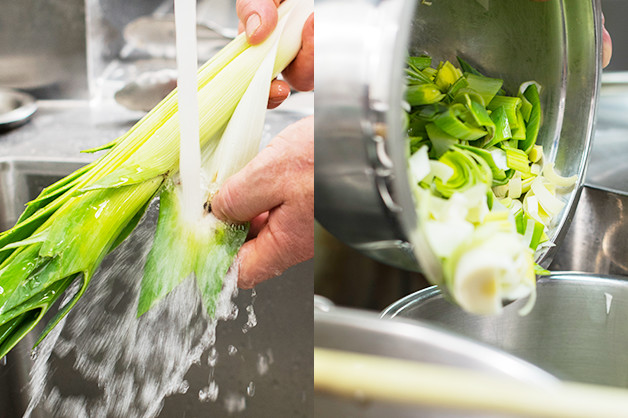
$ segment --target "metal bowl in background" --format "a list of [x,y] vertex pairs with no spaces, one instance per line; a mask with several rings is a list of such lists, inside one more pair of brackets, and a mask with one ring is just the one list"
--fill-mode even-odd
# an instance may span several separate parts
[[[362,310],[333,307],[328,301],[317,300],[315,304],[314,329],[314,347],[333,349],[457,367],[479,371],[503,377],[508,377],[537,385],[550,385],[556,383],[557,379],[537,367],[501,351],[473,341],[423,322],[411,321],[400,319],[393,320],[378,318],[377,314]],[[335,418],[361,417],[362,418],[390,416],[397,418],[432,417],[454,417],[487,416],[441,410],[390,404],[372,401],[364,402],[357,399],[348,399],[325,393],[317,392],[315,396],[314,409],[314,417]]]
[[527,301],[520,300],[506,307],[501,315],[496,317],[475,316],[447,301],[436,287],[428,288],[403,298],[386,309],[382,315],[423,321],[503,350],[531,363],[564,380],[624,387],[628,387],[628,328],[625,323],[628,316],[628,281],[621,277],[592,275],[581,273],[556,273],[537,282],[537,299],[533,310],[526,316],[521,316],[518,312]]
[[[411,0],[322,0],[317,3],[317,17],[315,78],[316,143],[315,192],[317,197],[316,218],[323,226],[342,241],[377,260],[409,270],[421,270],[416,256],[429,251],[416,232],[417,221],[408,183],[405,141],[401,129],[402,74],[406,53],[428,53],[438,60],[454,60],[458,54],[488,75],[504,79],[506,89],[513,93],[521,82],[534,79],[542,85],[543,122],[540,134],[546,157],[564,175],[579,174],[579,183],[570,194],[562,215],[549,235],[555,243],[572,214],[580,189],[589,149],[600,78],[601,25],[599,1],[565,3],[558,1],[538,2],[527,0],[499,1],[442,0],[425,3]],[[550,260],[548,254],[539,254],[538,259],[546,266]]]
[[38,108],[35,100],[31,95],[11,89],[0,88],[0,132],[9,130],[20,126],[29,121]]

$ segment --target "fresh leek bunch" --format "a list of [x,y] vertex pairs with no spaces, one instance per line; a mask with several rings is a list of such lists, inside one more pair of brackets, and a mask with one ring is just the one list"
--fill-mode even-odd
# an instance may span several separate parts
[[247,233],[246,227],[227,225],[209,214],[211,196],[229,176],[245,165],[258,151],[270,83],[295,57],[300,47],[302,26],[314,7],[310,0],[287,0],[279,8],[279,21],[273,34],[262,44],[249,46],[244,34],[238,36],[198,70],[198,91],[200,115],[200,142],[206,180],[207,200],[204,213],[195,223],[183,218],[177,182],[179,151],[179,119],[177,115],[177,94],[176,89],[125,134],[111,143],[89,152],[108,150],[102,157],[43,190],[37,198],[29,203],[14,227],[0,234],[0,358],[13,348],[37,323],[73,282],[79,281],[79,290],[48,324],[37,343],[65,316],[83,294],[103,258],[124,240],[137,225],[152,199],[161,194],[160,214],[154,244],[147,261],[138,304],[138,314],[142,314],[193,272],[208,314],[213,316],[216,297],[222,286],[222,280]]
[[422,231],[440,267],[429,271],[428,277],[432,282],[445,287],[448,294],[464,309],[477,314],[491,314],[500,312],[503,300],[513,300],[531,295],[527,310],[534,304],[536,271],[542,270],[534,262],[534,251],[549,244],[547,230],[565,205],[556,195],[558,189],[572,187],[577,177],[563,178],[555,172],[551,163],[542,164],[543,150],[536,142],[541,122],[540,86],[534,82],[523,83],[515,96],[506,95],[502,80],[485,76],[459,58],[460,69],[447,61],[432,68],[430,56],[409,57],[406,72],[407,131],[409,140],[409,163]]

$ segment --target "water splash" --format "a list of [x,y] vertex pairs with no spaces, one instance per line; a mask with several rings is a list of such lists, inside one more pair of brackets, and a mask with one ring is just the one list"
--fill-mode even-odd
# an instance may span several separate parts
[[251,293],[251,301],[250,305],[246,306],[247,317],[247,321],[242,328],[242,332],[245,334],[257,325],[257,318],[254,309],[254,304],[256,297],[256,293],[254,288]]
[[202,402],[207,402],[211,401],[213,402],[217,400],[219,392],[218,386],[215,381],[211,381],[209,385],[205,388],[204,388],[199,391],[199,400]]
[[211,347],[208,354],[208,365],[213,368],[214,366],[215,368],[218,358],[218,352],[216,348],[215,347]]
[[[153,220],[142,223],[127,241],[106,258],[87,291],[72,311],[48,336],[39,346],[30,377],[31,400],[24,417],[29,418],[34,411],[45,410],[44,416],[101,417],[154,417],[160,412],[165,398],[173,394],[188,392],[189,386],[184,376],[193,364],[199,364],[203,353],[209,351],[208,362],[216,363],[218,351],[210,349],[216,341],[216,327],[218,320],[232,317],[234,312],[233,296],[237,293],[237,268],[229,273],[217,302],[216,319],[210,320],[204,311],[194,279],[188,278],[161,302],[140,318],[136,318],[137,300],[144,262],[152,240],[157,208],[152,207],[147,216]],[[83,379],[94,383],[94,393],[89,397],[70,396],[61,392],[54,382],[54,361],[73,361],[73,368]],[[212,381],[206,389],[205,400],[217,400],[219,386]]]
[[257,370],[259,375],[262,376],[266,374],[269,370],[271,364],[275,361],[272,354],[272,350],[268,349],[266,355],[259,352],[257,362]]
[[255,394],[255,386],[254,382],[250,381],[247,387],[247,394],[249,397],[253,397]]
[[246,407],[246,399],[244,395],[237,393],[229,393],[225,398],[225,408],[227,412],[231,414],[243,411]]

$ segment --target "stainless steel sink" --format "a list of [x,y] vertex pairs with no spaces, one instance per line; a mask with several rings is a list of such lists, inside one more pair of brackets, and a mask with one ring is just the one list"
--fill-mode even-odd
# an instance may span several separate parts
[[[254,296],[251,291],[240,291],[236,299],[239,313],[237,319],[218,323],[216,334],[217,364],[211,368],[207,350],[201,355],[199,364],[193,364],[184,376],[187,391],[166,397],[158,417],[230,416],[228,403],[239,402],[238,411],[244,403],[246,408],[232,415],[244,417],[306,417],[312,415],[313,407],[313,300],[313,262],[306,262],[292,268],[282,275],[257,286]],[[36,150],[45,139],[44,119],[34,119],[32,126],[25,126],[23,132],[0,137],[0,231],[12,226],[22,210],[24,203],[38,194],[42,188],[77,168],[87,160],[82,157],[73,159],[52,154],[52,148],[44,148],[35,156],[22,155],[14,150]],[[68,321],[82,309],[84,313],[98,308],[103,314],[90,326],[96,334],[107,327],[116,326],[118,305],[134,302],[128,295],[131,284],[125,283],[126,268],[120,268],[119,258],[136,259],[143,257],[138,242],[145,239],[145,235],[130,237],[125,248],[120,247],[107,257],[90,285],[88,291],[68,317]],[[42,323],[6,357],[6,364],[0,363],[0,418],[22,417],[32,396],[29,373],[35,360],[31,358],[31,346],[43,328]],[[50,358],[47,385],[62,396],[89,399],[100,398],[107,388],[75,371],[76,353],[71,349],[64,356],[54,351]],[[199,391],[208,385],[211,377],[215,380],[219,389],[217,401],[199,401]],[[32,417],[53,417],[80,416],[65,410],[53,410],[41,405],[33,411]],[[114,287],[118,302],[104,301],[97,294],[105,281]],[[154,228],[156,206],[152,204],[140,228]],[[252,300],[258,324],[243,332]],[[174,325],[165,320],[153,330],[156,336]],[[290,122],[290,118],[275,116],[270,122]],[[189,325],[190,333],[199,331],[194,319]],[[274,135],[282,126],[270,126],[270,134]],[[133,416],[109,412],[106,416]],[[147,388],[137,387],[138,395]],[[29,130],[40,134],[29,136]],[[116,402],[115,396],[108,402]]]

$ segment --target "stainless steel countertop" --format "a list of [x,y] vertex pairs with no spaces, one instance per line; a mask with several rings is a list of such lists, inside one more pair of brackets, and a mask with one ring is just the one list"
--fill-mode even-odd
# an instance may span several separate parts
[[628,83],[617,84],[609,83],[604,83],[601,90],[600,100],[597,112],[595,134],[586,179],[586,185],[605,188],[628,194]]
[[[127,131],[143,116],[143,112],[130,111],[114,103],[93,104],[87,101],[61,100],[57,101],[38,101],[39,108],[30,122],[23,126],[0,135],[0,158],[43,158],[64,159],[89,162],[99,155],[81,154],[80,151],[106,144]],[[278,108],[267,113],[263,142],[266,143],[282,129],[289,124],[313,112],[313,93],[296,93]]]

